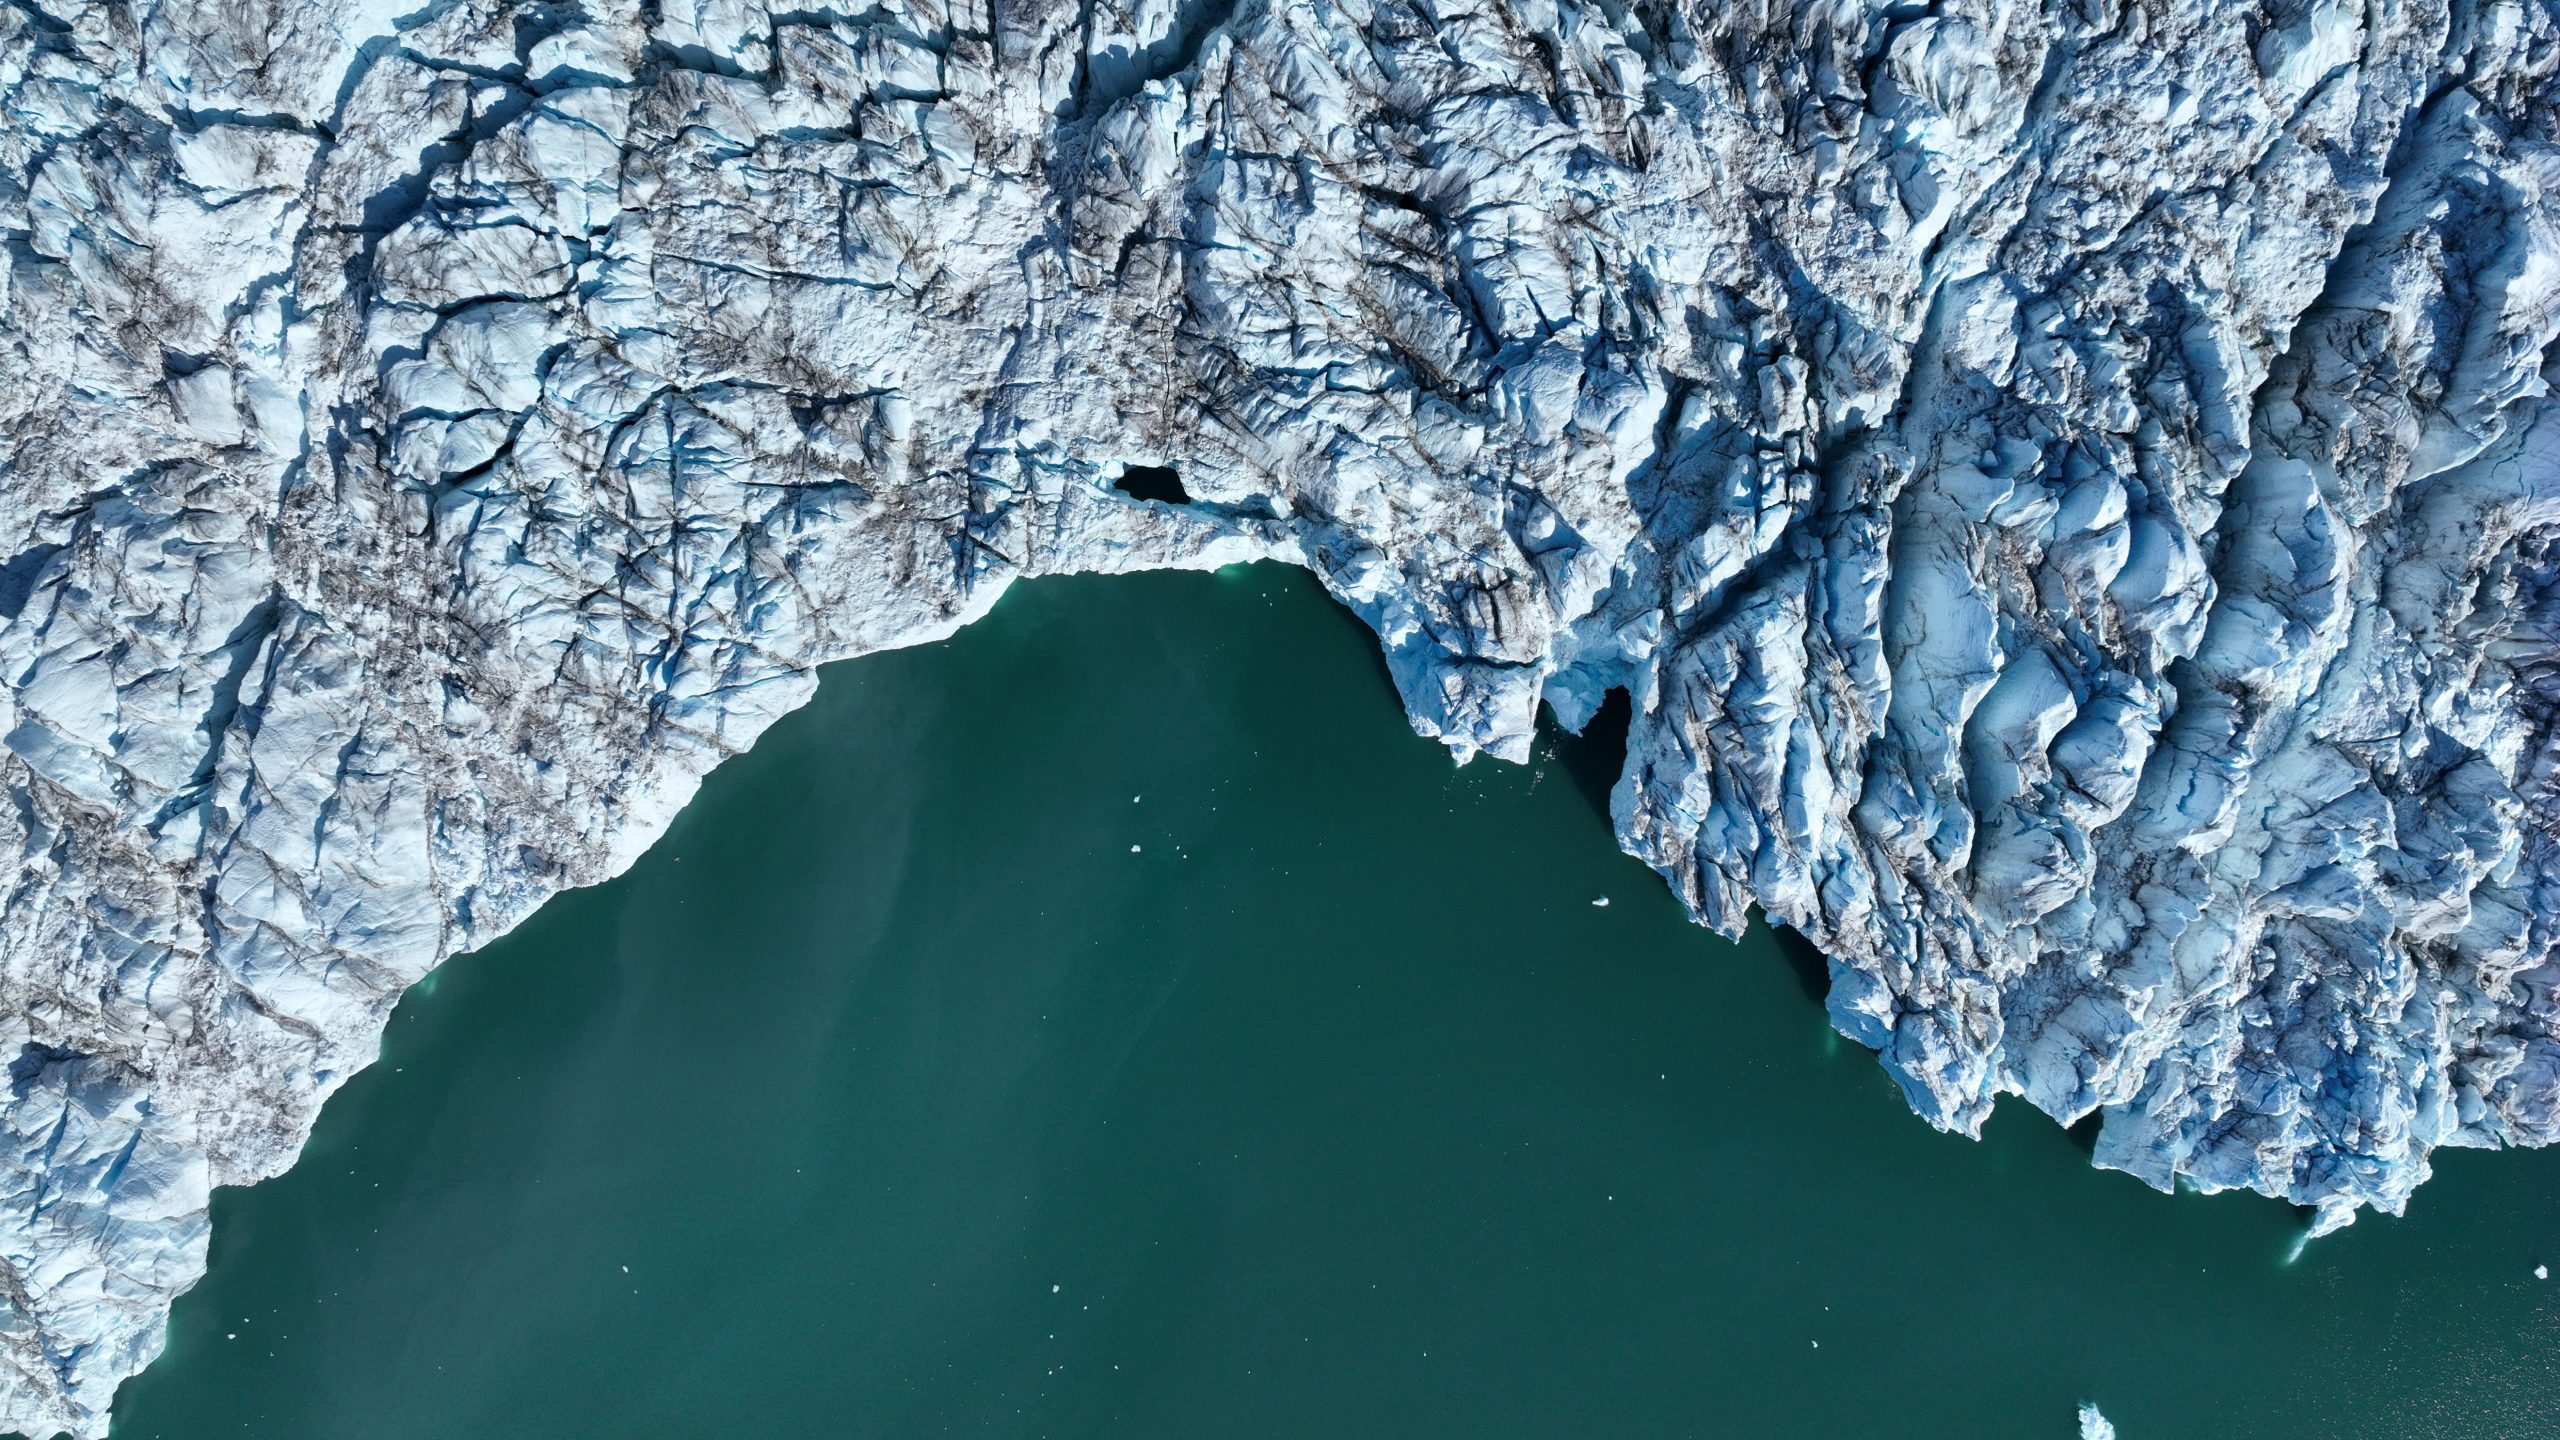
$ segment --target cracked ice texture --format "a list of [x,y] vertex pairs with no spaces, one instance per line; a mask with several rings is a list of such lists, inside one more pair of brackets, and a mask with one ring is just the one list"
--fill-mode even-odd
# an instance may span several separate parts
[[[1972,1133],[2008,1092],[2065,1121],[2102,1113],[2098,1160],[2161,1186],[2249,1187],[2317,1208],[2321,1226],[2404,1204],[2436,1145],[2546,1144],[2560,1125],[2560,876],[2551,800],[2560,425],[2544,396],[2560,275],[2560,23],[2549,3],[1702,4],[1356,0],[890,0],[856,10],[736,1],[124,4],[15,0],[0,20],[0,987],[0,1424],[92,1435],[204,1260],[207,1188],[279,1173],[409,983],[645,848],[708,770],[810,694],[820,662],[949,634],[1020,575],[1286,558],[1376,628],[1416,727],[1466,755],[1525,756],[1541,702],[1578,726],[1614,686],[1636,702],[1617,829],[1707,924],[1735,933],[1756,904],[1831,955],[1831,1011],[1934,1124]],[[1131,501],[1108,484],[1124,464],[1177,466],[1191,504]]]

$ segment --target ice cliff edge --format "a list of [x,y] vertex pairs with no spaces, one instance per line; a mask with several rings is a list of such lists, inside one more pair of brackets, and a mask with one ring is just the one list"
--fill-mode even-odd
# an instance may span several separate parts
[[[819,662],[948,634],[1020,575],[1282,558],[1307,566],[1377,630],[1416,726],[1466,754],[1524,755],[1541,702],[1578,725],[1613,687],[1635,701],[1617,828],[1708,924],[1735,931],[1755,902],[1832,956],[1831,1011],[1935,1125],[1972,1132],[2006,1092],[2067,1121],[2102,1112],[2098,1160],[2162,1186],[2249,1187],[2317,1208],[2323,1225],[2403,1204],[2437,1145],[2547,1144],[2560,1126],[2560,888],[2549,736],[2560,687],[2560,428],[2544,373],[2560,318],[2560,16],[2549,3],[1662,4],[1623,0],[890,0],[854,9],[704,0],[554,5],[11,0],[0,21],[0,775],[0,1425],[91,1436],[204,1262],[207,1189],[277,1174],[409,983],[645,849],[708,770],[809,694]],[[1125,464],[1174,466],[1184,502],[1136,501],[1109,485]]]

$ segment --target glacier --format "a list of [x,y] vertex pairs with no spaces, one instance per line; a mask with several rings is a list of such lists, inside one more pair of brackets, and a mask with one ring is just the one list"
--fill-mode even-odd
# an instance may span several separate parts
[[[0,10],[0,996],[0,1427],[103,1436],[115,1386],[157,1354],[168,1306],[205,1268],[208,1190],[279,1174],[409,984],[645,850],[710,770],[811,694],[820,663],[950,635],[1022,576],[1279,560],[1307,567],[1376,633],[1416,730],[1468,757],[1526,758],[1542,708],[1577,729],[1618,689],[1633,714],[1615,827],[1706,925],[1736,935],[1758,910],[1829,956],[1829,1011],[1934,1126],[1975,1134],[2002,1094],[2098,1130],[2096,1161],[2162,1188],[2251,1189],[2309,1208],[2315,1230],[2404,1206],[2438,1146],[2545,1145],[2560,1132],[2560,879],[2550,734],[2560,693],[2560,431],[2549,389],[2560,314],[2560,10],[2547,0],[1946,0],[880,0],[857,8],[750,0],[229,0],[229,4],[15,0]],[[1174,470],[1178,500],[1126,494],[1131,468]]]

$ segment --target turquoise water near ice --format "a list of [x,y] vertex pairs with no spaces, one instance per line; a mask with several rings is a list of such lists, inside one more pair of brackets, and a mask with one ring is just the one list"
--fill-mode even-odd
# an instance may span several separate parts
[[2405,1220],[2370,1218],[2285,1265],[2301,1217],[2256,1196],[2164,1196],[2088,1167],[2084,1143],[2020,1107],[2005,1107],[1981,1144],[1928,1131],[1867,1054],[1830,1034],[1797,959],[1760,933],[1736,947],[1688,924],[1660,880],[1616,851],[1602,806],[1607,743],[1550,739],[1534,764],[1458,767],[1405,726],[1367,634],[1302,575],[1256,569],[1029,582],[953,642],[834,666],[814,702],[714,776],[662,843],[620,881],[559,898],[516,933],[450,965],[400,1005],[379,1063],[333,1099],[300,1166],[276,1183],[218,1194],[210,1276],[176,1307],[167,1355],[119,1395],[117,1437],[355,1440],[694,1437],[2070,1437],[2076,1402],[2097,1399],[2129,1440],[2208,1437],[2512,1437],[2560,1434],[2560,1290],[2531,1271],[2559,1259],[2560,1154],[2448,1154]]

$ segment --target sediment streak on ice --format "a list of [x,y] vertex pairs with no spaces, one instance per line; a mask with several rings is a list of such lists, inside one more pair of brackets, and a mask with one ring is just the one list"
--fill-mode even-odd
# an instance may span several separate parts
[[[2008,1092],[2065,1121],[2103,1112],[2099,1160],[2160,1185],[2247,1186],[2318,1208],[2324,1226],[2403,1203],[2437,1145],[2545,1144],[2560,1116],[2551,763],[2555,457],[2543,364],[2555,330],[2555,16],[2547,3],[1864,5],[1224,0],[784,7],[706,0],[568,7],[275,0],[133,7],[30,0],[0,11],[0,346],[0,956],[11,1085],[0,1113],[0,1422],[98,1434],[114,1384],[155,1354],[167,1303],[202,1271],[207,1187],[277,1174],[408,983],[643,850],[708,770],[809,694],[820,662],[948,634],[1023,574],[1285,559],[1307,566],[1377,630],[1416,726],[1461,755],[1525,756],[1540,703],[1579,725],[1613,686],[1636,700],[1618,829],[1710,925],[1737,932],[1755,902],[1832,956],[1832,1011],[1936,1125],[1972,1132]],[[1127,464],[1175,466],[1188,504],[1133,501],[1109,485]]]

